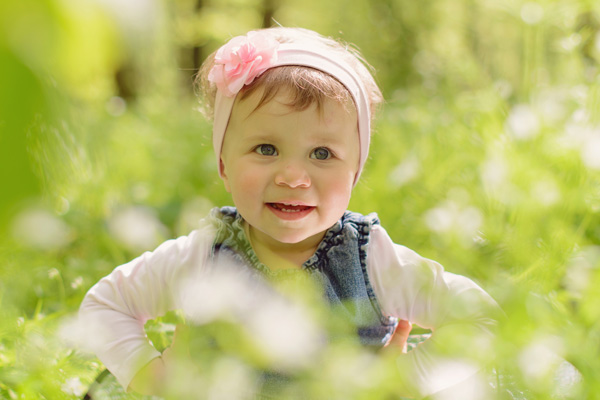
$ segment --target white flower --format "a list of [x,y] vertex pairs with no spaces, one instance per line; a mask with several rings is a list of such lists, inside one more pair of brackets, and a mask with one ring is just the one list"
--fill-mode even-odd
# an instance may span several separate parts
[[251,283],[249,276],[237,271],[235,266],[223,264],[206,271],[193,275],[182,283],[179,300],[181,308],[188,319],[197,324],[205,324],[222,318],[236,318],[247,313],[252,308],[259,305],[257,297],[262,295],[262,287],[257,287]]
[[473,206],[462,206],[452,201],[446,201],[430,210],[425,215],[425,221],[430,230],[440,233],[451,232],[456,232],[466,237],[471,237],[476,234],[483,221],[483,215],[479,209]]
[[538,23],[543,19],[544,15],[544,10],[542,6],[537,3],[533,2],[528,2],[522,5],[520,16],[524,22],[530,25],[534,25]]
[[589,136],[584,144],[581,149],[581,157],[583,162],[588,168],[596,170],[600,170],[600,130],[596,130],[593,135]]
[[413,153],[407,157],[390,172],[389,178],[390,182],[395,186],[399,187],[404,185],[415,179],[420,173],[421,167],[419,160]]
[[31,208],[20,213],[14,220],[12,226],[12,233],[14,238],[23,243],[29,246],[43,250],[52,250],[61,248],[69,244],[73,238],[73,232],[70,226],[61,219],[57,217],[48,211],[36,208]]
[[254,339],[260,346],[273,360],[279,366],[285,368],[297,368],[307,364],[314,356],[321,342],[321,332],[305,310],[298,305],[279,300],[273,299],[269,303],[265,303],[261,307],[257,308],[249,322],[249,328]]
[[508,130],[512,133],[515,138],[519,140],[527,140],[537,136],[540,130],[540,125],[539,118],[530,106],[521,104],[514,107],[510,112],[506,122]]
[[74,289],[80,288],[83,284],[83,277],[79,276],[78,275],[71,283],[71,287]]
[[80,397],[84,395],[86,391],[86,387],[82,384],[79,377],[73,377],[67,379],[63,385],[61,386],[61,390],[66,394],[75,396]]
[[559,201],[561,197],[561,193],[559,188],[555,181],[550,179],[542,180],[536,182],[532,188],[531,193],[533,198],[540,204],[544,206],[551,206],[555,204]]
[[307,310],[302,306],[286,298],[271,288],[257,276],[252,276],[234,264],[223,263],[191,276],[182,284],[178,301],[187,319],[196,324],[206,324],[216,320],[229,320],[244,327],[266,356],[281,368],[295,368],[304,366],[314,355],[322,341],[322,332]]
[[112,236],[119,241],[130,250],[136,253],[152,249],[165,239],[167,229],[159,220],[150,208],[138,206],[131,206],[118,211],[109,219],[108,224],[109,230]]
[[433,397],[436,399],[448,399],[447,394],[442,390],[454,387],[457,383],[464,382],[460,390],[461,397],[450,397],[456,399],[458,398],[467,400],[484,399],[476,395],[478,391],[473,389],[479,389],[483,386],[476,380],[472,382],[466,378],[472,378],[480,369],[480,367],[470,362],[460,360],[442,360],[433,367],[429,374],[432,378],[426,382],[422,382],[422,393],[433,393],[443,391]]
[[520,353],[518,359],[518,364],[525,378],[534,383],[542,384],[549,376],[554,373],[563,360],[561,355],[564,351],[564,345],[561,338],[554,336],[541,336],[525,347]]

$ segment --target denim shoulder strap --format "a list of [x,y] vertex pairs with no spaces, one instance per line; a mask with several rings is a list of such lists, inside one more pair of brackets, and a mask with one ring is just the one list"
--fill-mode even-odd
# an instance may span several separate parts
[[397,319],[389,317],[383,315],[368,276],[367,269],[367,254],[371,229],[375,225],[379,225],[379,218],[374,214],[365,216],[347,211],[343,216],[333,227],[329,229],[315,254],[303,265],[307,270],[318,277],[324,286],[326,295],[330,303],[350,321],[357,329],[361,341],[364,345],[379,347],[385,345],[392,336],[397,324]]

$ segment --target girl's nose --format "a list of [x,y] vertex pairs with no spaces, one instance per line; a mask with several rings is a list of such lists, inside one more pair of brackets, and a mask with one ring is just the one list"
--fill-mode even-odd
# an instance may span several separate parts
[[308,173],[305,168],[298,163],[293,163],[289,162],[281,166],[281,167],[277,172],[275,178],[275,183],[278,185],[283,185],[288,186],[291,188],[306,188],[310,187],[311,183],[310,177]]

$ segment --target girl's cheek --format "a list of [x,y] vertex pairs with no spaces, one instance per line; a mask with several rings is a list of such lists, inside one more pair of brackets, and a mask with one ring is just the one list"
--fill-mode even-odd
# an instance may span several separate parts
[[260,171],[260,169],[253,168],[249,166],[242,168],[238,171],[238,182],[240,186],[245,189],[250,189],[254,187],[255,188],[257,183],[262,179],[264,175],[264,171]]

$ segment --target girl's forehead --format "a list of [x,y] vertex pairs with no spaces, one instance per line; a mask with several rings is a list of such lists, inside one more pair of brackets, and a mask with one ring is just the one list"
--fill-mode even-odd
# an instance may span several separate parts
[[264,99],[264,94],[262,90],[254,91],[251,95],[244,98],[240,96],[236,99],[232,111],[232,117],[247,119],[253,115],[274,116],[272,117],[285,116],[297,112],[305,111],[313,109],[319,113],[321,117],[326,118],[333,113],[339,115],[343,114],[345,118],[353,118],[357,120],[357,114],[352,100],[340,101],[326,97],[299,104],[296,100],[297,98],[291,90],[283,88],[268,98]]
[[316,102],[301,110],[289,105],[290,96],[283,92],[256,108],[260,98],[260,94],[249,96],[242,100],[236,100],[225,136],[225,141],[265,141],[289,139],[295,137],[294,141],[299,144],[304,142],[324,145],[345,142],[349,143],[359,142],[357,113],[354,108],[350,109],[332,99],[328,99],[318,108]]

